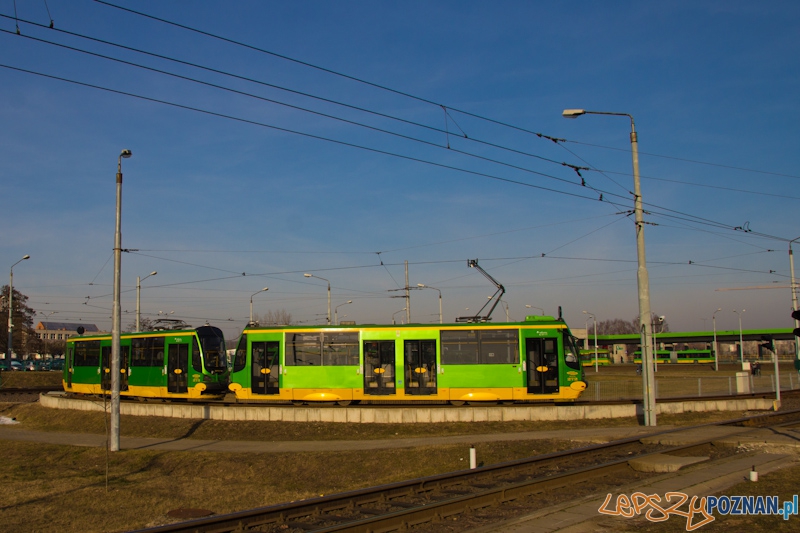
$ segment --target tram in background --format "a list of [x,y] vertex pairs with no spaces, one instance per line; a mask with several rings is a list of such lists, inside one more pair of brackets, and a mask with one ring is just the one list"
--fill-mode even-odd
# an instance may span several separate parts
[[597,352],[593,349],[580,349],[580,357],[581,363],[584,367],[597,365],[602,366],[607,366],[611,364],[610,355],[610,351],[605,348],[598,348]]
[[[672,352],[669,350],[657,350],[657,356],[656,360],[658,364],[669,364],[674,362],[679,364],[692,363],[715,363],[713,352],[709,349],[691,349]],[[634,354],[634,362],[641,365],[641,351],[637,350]],[[673,362],[673,352],[676,356]]]
[[586,387],[575,341],[563,320],[545,316],[528,316],[524,322],[490,324],[484,323],[310,326],[248,326],[242,333],[232,363],[229,388],[239,400],[284,400],[299,404],[318,402],[334,402],[345,405],[362,401],[417,402],[440,401],[462,406],[465,402],[568,401],[577,399]]
[[[198,398],[202,396],[224,395],[227,391],[229,373],[223,333],[219,328],[206,325],[194,329],[181,321],[161,319],[163,329],[145,332],[127,333],[120,334],[120,396],[155,398]],[[63,383],[64,391],[80,394],[108,394],[111,389],[111,357],[112,339],[111,334],[69,338],[66,343]]]

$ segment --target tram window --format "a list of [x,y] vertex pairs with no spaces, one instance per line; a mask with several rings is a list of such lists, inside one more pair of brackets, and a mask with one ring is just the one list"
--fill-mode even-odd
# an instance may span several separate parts
[[132,351],[132,361],[131,366],[156,367],[164,365],[164,337],[147,337],[145,338],[134,338],[131,343]]
[[243,334],[240,339],[235,353],[233,365],[233,371],[236,372],[240,371],[244,369],[246,365],[247,345],[247,335]]
[[480,333],[480,364],[519,364],[519,343],[517,330],[482,330]]
[[323,366],[357,366],[359,363],[359,336],[357,332],[347,332],[345,333],[323,334],[322,353],[322,362]]
[[76,343],[75,348],[74,366],[85,367],[97,367],[100,363],[100,341],[89,341],[85,342]]
[[518,330],[504,330],[445,330],[441,332],[442,364],[519,364],[519,349]]
[[441,347],[442,353],[441,358],[442,364],[454,364],[458,365],[469,364],[476,364],[479,362],[478,339],[477,331],[473,330],[452,330],[454,331],[443,330],[441,333]]
[[223,372],[227,370],[227,357],[222,332],[216,328],[201,328],[197,331],[200,333],[200,341],[202,348],[206,371],[214,373]]
[[321,334],[295,333],[287,336],[292,338],[287,343],[288,351],[286,358],[286,364],[290,366],[321,366],[322,362],[321,351]]
[[566,365],[571,368],[576,369],[581,368],[579,353],[580,353],[575,344],[575,338],[564,332],[564,357]]
[[197,372],[202,372],[202,364],[200,348],[197,339],[193,337],[192,350],[192,354],[191,358],[192,364],[192,369]]

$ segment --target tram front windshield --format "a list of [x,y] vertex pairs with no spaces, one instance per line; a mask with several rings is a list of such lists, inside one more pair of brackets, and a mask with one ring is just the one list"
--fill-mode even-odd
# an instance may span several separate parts
[[204,364],[206,371],[213,373],[224,373],[227,369],[227,358],[223,333],[220,329],[208,326],[204,326],[197,329],[200,340],[202,351],[204,355]]
[[569,367],[577,369],[581,368],[579,357],[579,351],[576,344],[577,339],[565,331],[564,338],[564,358],[567,365]]

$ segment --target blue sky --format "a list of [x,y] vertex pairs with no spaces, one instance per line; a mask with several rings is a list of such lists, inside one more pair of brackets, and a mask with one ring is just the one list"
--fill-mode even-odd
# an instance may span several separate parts
[[[256,313],[284,309],[302,323],[323,323],[327,309],[326,282],[302,276],[307,272],[331,281],[333,300],[341,319],[380,324],[404,317],[405,300],[392,298],[405,283],[404,262],[409,261],[409,285],[425,284],[442,290],[445,321],[478,311],[495,288],[466,262],[473,258],[505,287],[510,319],[562,307],[568,324],[583,328],[587,310],[600,320],[638,315],[635,234],[630,210],[632,183],[628,118],[603,116],[562,119],[564,108],[630,113],[636,119],[647,226],[645,232],[653,311],[666,316],[673,330],[709,329],[716,308],[718,329],[738,329],[736,310],[744,309],[743,328],[791,327],[788,242],[800,235],[799,48],[800,7],[794,2],[401,2],[111,2],[119,6],[228,39],[224,41],[97,2],[49,0],[54,30],[43,1],[21,0],[0,2],[0,192],[3,208],[0,268],[7,269],[27,253],[31,259],[14,267],[14,284],[43,319],[111,325],[116,164],[121,148],[131,149],[134,157],[123,161],[123,249],[122,272],[123,326],[134,321],[136,277],[159,271],[143,282],[142,315],[169,313],[197,326],[207,320],[234,338],[246,323],[253,292]],[[438,321],[438,293],[423,289],[411,293],[412,322]],[[144,66],[150,70],[63,48],[69,46]],[[104,41],[166,57],[147,55],[97,42]],[[344,74],[394,91],[389,91],[334,74]],[[200,80],[205,86],[151,69]],[[497,307],[493,319],[505,319],[505,308]],[[591,168],[577,173],[563,163]]]

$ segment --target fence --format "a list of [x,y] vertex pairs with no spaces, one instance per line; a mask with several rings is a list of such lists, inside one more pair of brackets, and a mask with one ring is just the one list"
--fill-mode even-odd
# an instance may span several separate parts
[[[749,375],[744,376],[712,377],[657,378],[655,384],[656,399],[662,399],[684,397],[696,397],[775,392],[775,384],[774,375],[757,376]],[[595,382],[590,379],[588,388],[580,398],[584,400],[603,401],[637,399],[641,399],[643,395],[643,389],[641,380],[615,381],[599,381]],[[782,391],[800,389],[800,379],[796,371],[780,374],[780,387]]]

